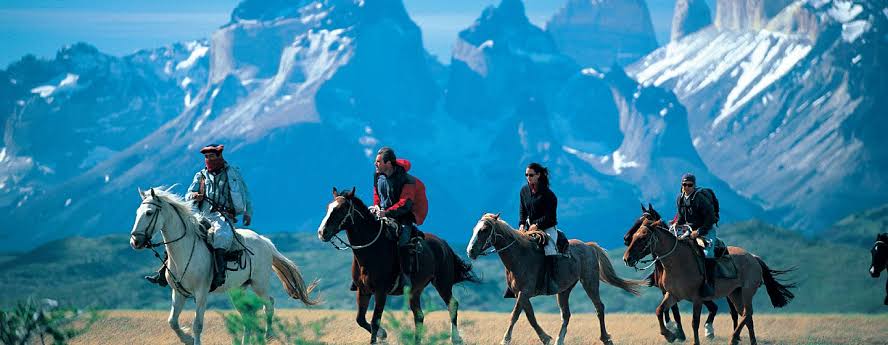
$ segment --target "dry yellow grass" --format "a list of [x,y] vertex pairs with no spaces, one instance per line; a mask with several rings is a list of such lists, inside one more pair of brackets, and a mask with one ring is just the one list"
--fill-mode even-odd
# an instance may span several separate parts
[[[755,318],[757,335],[760,344],[888,344],[888,314],[876,315],[776,315],[760,314]],[[71,344],[178,344],[177,340],[165,322],[167,313],[162,311],[109,311],[106,319],[98,324],[88,333],[74,340]],[[335,317],[326,327],[326,334],[323,340],[329,344],[369,344],[369,335],[354,324],[354,313],[350,311],[278,310],[277,315],[287,319],[296,317],[305,322],[328,316]],[[651,314],[612,313],[607,315],[608,329],[616,344],[667,344],[658,333],[655,317]],[[461,312],[461,331],[466,344],[489,345],[499,343],[508,323],[508,315],[503,313]],[[565,344],[600,344],[597,318],[591,314],[577,314],[572,317]],[[233,343],[225,330],[219,311],[210,311],[206,315],[203,340],[206,345],[225,345]],[[540,343],[522,314],[513,334],[513,345],[535,345]],[[702,339],[702,344],[727,344],[731,321],[727,315],[719,315],[716,320],[716,338],[712,341]],[[434,332],[449,331],[446,313],[439,311],[426,314],[426,325]],[[546,332],[555,337],[561,319],[555,314],[536,314]],[[192,309],[183,313],[182,324],[188,326],[193,315]],[[690,338],[690,319],[688,315],[683,318]],[[742,343],[749,344],[745,329]]]

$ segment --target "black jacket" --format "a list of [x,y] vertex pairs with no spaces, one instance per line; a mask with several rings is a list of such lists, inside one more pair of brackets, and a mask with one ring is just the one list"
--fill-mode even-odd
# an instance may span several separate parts
[[547,229],[557,224],[557,198],[550,188],[540,188],[536,194],[531,193],[530,185],[525,185],[520,192],[520,224],[525,224],[527,220],[531,225],[536,224],[539,230]]
[[700,192],[699,188],[690,196],[689,205],[685,204],[681,192],[676,199],[677,214],[675,219],[678,225],[684,224],[688,224],[702,236],[707,234],[712,229],[716,222],[715,211],[712,202],[707,196]]

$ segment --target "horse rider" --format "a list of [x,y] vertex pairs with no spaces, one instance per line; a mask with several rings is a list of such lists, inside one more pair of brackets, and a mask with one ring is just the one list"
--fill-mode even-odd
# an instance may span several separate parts
[[[205,157],[205,168],[196,173],[186,195],[186,199],[195,202],[197,209],[206,220],[210,221],[211,227],[207,233],[211,235],[214,259],[214,276],[211,286],[210,291],[224,284],[226,266],[224,255],[231,246],[234,239],[234,224],[238,221],[237,216],[243,216],[243,226],[250,226],[252,219],[252,208],[249,192],[242,176],[238,168],[227,163],[223,156],[224,145],[211,144],[202,148],[200,152]],[[144,277],[151,282],[165,287],[167,282],[165,278],[165,264],[156,275]]]
[[519,225],[519,230],[528,232],[541,231],[547,235],[548,239],[544,248],[544,255],[543,276],[546,283],[546,294],[556,293],[558,288],[555,281],[556,267],[556,256],[561,255],[557,250],[557,242],[558,236],[556,227],[557,223],[557,197],[550,188],[548,169],[537,163],[530,163],[525,170],[526,185],[520,190]]
[[415,226],[416,218],[413,211],[417,189],[416,179],[407,172],[409,161],[397,159],[394,150],[388,147],[384,147],[379,150],[375,160],[374,191],[374,205],[369,208],[379,218],[391,218],[399,224],[398,241],[398,251],[401,279],[404,283],[404,287],[410,286],[411,281],[409,275],[413,273],[410,266],[409,239]]
[[681,192],[678,196],[676,201],[677,213],[672,223],[676,226],[688,225],[691,230],[689,237],[693,239],[701,238],[705,241],[704,253],[705,279],[700,291],[701,297],[711,297],[714,293],[714,275],[716,266],[715,251],[717,236],[716,225],[717,221],[714,204],[710,197],[700,192],[696,185],[696,177],[690,173],[685,173],[681,178]]

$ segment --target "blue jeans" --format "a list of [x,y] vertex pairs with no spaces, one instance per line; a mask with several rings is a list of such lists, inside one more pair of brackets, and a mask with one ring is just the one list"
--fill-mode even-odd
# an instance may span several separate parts
[[705,258],[710,259],[715,259],[715,249],[717,241],[717,232],[715,228],[713,228],[703,237],[707,244],[704,250]]

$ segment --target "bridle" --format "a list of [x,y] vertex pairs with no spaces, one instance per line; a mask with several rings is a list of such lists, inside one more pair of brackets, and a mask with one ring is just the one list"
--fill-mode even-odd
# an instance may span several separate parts
[[[346,242],[339,237],[336,233],[332,237],[339,241],[344,247],[339,246],[331,240],[330,242],[333,247],[338,250],[344,250],[351,249],[353,250],[366,248],[374,244],[380,238],[385,226],[385,221],[380,220],[380,227],[374,239],[369,243],[362,245],[353,245]],[[354,215],[356,214],[365,220],[365,216],[358,211],[354,205],[354,203],[351,199],[345,198],[350,206],[346,215],[340,223],[337,229],[341,229],[346,225],[346,221],[350,220],[352,225],[356,224]]]
[[[187,233],[187,228],[184,219],[178,209],[174,207],[172,208],[178,217],[182,225],[183,230],[181,236],[171,241],[156,243],[152,243],[148,235],[149,231],[153,235],[155,231],[160,213],[164,205],[153,202],[154,194],[152,189],[152,202],[144,201],[141,203],[144,205],[151,205],[157,207],[148,225],[142,235],[146,237],[148,244],[145,246],[152,251],[157,259],[161,261],[162,265],[172,278],[173,288],[186,297],[190,297],[194,295],[181,284],[181,279],[176,276],[167,264],[165,260],[160,258],[160,255],[155,248],[176,242],[184,238]],[[194,236],[190,255],[181,276],[184,277],[187,272],[193,257],[197,240],[197,236]],[[172,256],[168,259],[172,261]]]
[[[506,236],[499,233],[496,229],[496,225],[490,223],[493,222],[489,219],[485,219],[484,222],[487,224],[491,224],[491,234],[487,238],[483,246],[482,245],[480,256],[485,256],[497,253],[504,251],[508,249],[517,242],[517,239],[513,239],[511,243],[502,248],[497,249],[494,245],[497,236],[502,238],[506,238]],[[489,248],[494,248],[490,251],[485,251]]]
[[[642,270],[646,270],[653,266],[657,262],[673,254],[678,245],[679,239],[680,238],[676,237],[672,249],[665,254],[661,255],[655,254],[656,247],[655,243],[659,242],[657,235],[657,230],[661,230],[668,231],[668,229],[662,226],[661,222],[658,226],[641,225],[651,229],[650,234],[647,238],[647,242],[645,248],[641,251],[648,251],[648,250],[653,259],[644,260],[640,260],[631,266],[638,271]],[[643,264],[650,263],[641,269],[637,267],[638,263]]]

